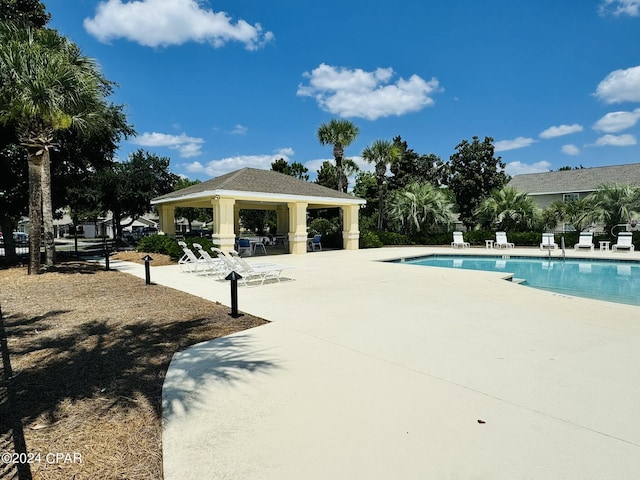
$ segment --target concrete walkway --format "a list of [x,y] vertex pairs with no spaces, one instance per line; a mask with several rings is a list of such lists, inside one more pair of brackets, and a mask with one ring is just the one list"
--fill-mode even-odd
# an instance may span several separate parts
[[[472,479],[619,480],[640,478],[640,307],[558,295],[503,281],[504,274],[418,267],[384,263],[376,260],[453,251],[441,248],[412,247],[314,253],[310,255],[273,257],[277,262],[296,265],[296,281],[239,289],[240,310],[271,320],[268,325],[191,347],[175,356],[168,371],[163,394],[164,421],[163,442],[165,480],[214,479],[270,480],[299,479]],[[229,305],[229,284],[180,272],[177,266],[151,268],[152,281]],[[112,261],[112,266],[144,278],[144,268],[138,265]],[[601,256],[640,259],[639,253],[607,253]],[[536,250],[516,249],[513,254],[541,254]],[[474,249],[463,253],[507,253]]]

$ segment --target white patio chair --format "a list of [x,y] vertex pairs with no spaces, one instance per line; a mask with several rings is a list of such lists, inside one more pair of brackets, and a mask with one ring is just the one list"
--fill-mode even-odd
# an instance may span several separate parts
[[619,249],[626,249],[630,252],[633,252],[635,247],[632,242],[633,236],[632,232],[620,232],[618,235],[616,244],[612,245],[612,251],[616,251]]
[[593,236],[593,232],[580,232],[579,241],[574,246],[574,250],[578,250],[581,248],[589,248],[592,252],[594,249]]
[[558,245],[555,241],[555,237],[553,233],[543,233],[542,236],[542,241],[540,244],[540,250],[548,249],[552,249],[554,250],[558,248]]
[[459,231],[454,231],[453,234],[453,242],[451,242],[451,247],[454,248],[460,247],[465,248],[470,248],[470,244],[469,242],[465,242],[463,236],[463,232]]
[[507,236],[506,232],[502,231],[498,231],[500,232],[496,232],[496,240],[494,244],[495,249],[496,248],[514,248],[515,244],[511,242],[508,242]]

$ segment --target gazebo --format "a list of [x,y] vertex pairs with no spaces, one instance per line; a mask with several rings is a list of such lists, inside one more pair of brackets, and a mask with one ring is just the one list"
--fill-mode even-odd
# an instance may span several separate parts
[[341,208],[343,224],[343,249],[355,250],[359,248],[359,223],[358,212],[361,205],[365,204],[366,200],[274,171],[251,168],[245,168],[153,199],[151,203],[158,209],[160,220],[160,230],[167,235],[175,235],[174,219],[175,207],[213,208],[213,241],[226,251],[234,247],[236,236],[239,231],[239,213],[241,209],[275,210],[277,214],[277,232],[288,232],[289,253],[302,254],[307,252],[307,209]]

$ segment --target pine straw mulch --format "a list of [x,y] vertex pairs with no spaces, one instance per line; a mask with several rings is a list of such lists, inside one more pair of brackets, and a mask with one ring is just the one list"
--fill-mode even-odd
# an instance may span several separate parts
[[[17,374],[11,383],[18,400],[12,405],[14,413],[21,417],[28,453],[41,454],[42,462],[30,464],[33,479],[155,479],[162,479],[161,412],[162,385],[172,354],[190,345],[266,323],[263,319],[247,315],[232,319],[228,308],[182,292],[158,285],[147,286],[138,278],[116,271],[107,271],[96,265],[80,262],[67,262],[45,274],[28,276],[25,268],[0,269],[0,302],[13,374]],[[53,464],[44,462],[46,453],[79,453],[82,463]],[[153,253],[154,265],[160,264],[160,256]],[[140,258],[145,255],[135,252],[135,257]]]

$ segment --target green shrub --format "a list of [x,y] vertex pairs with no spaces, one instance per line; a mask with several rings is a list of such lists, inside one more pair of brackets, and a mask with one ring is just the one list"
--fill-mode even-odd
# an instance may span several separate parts
[[406,235],[394,232],[382,231],[375,232],[376,233],[381,242],[385,245],[408,245],[412,244],[411,240]]
[[384,245],[376,233],[372,231],[366,230],[368,231],[362,231],[360,235],[359,244],[361,249],[368,248],[378,248]]
[[321,217],[315,219],[311,221],[308,228],[308,232],[310,236],[318,235],[318,234],[324,237],[333,233],[336,233],[339,228],[337,226],[335,221],[333,222],[330,220]]

